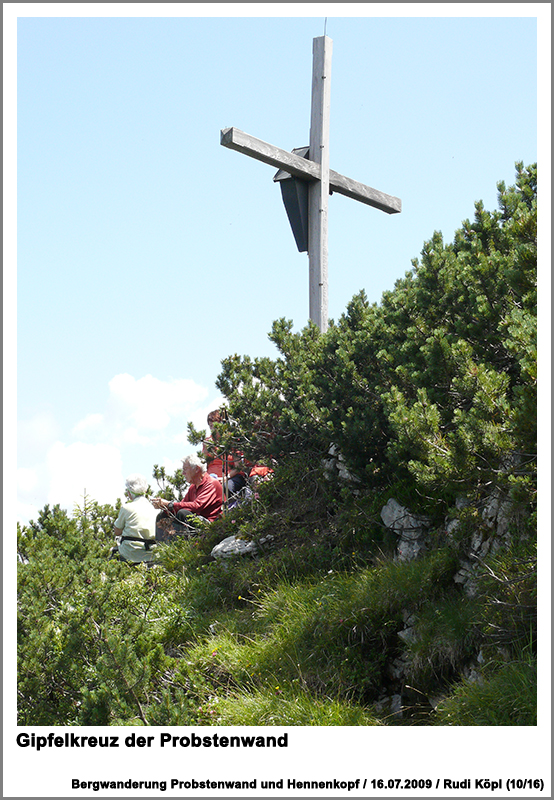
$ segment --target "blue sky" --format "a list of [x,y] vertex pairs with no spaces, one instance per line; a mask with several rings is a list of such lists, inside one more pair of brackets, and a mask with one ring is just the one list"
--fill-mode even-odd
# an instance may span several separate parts
[[[189,419],[202,428],[206,414],[220,402],[215,384],[222,359],[231,354],[276,355],[267,335],[274,320],[285,316],[300,331],[308,319],[308,256],[297,252],[271,167],[219,146],[220,130],[232,125],[288,151],[309,143],[312,39],[326,32],[332,41],[330,168],[403,200],[402,214],[390,216],[336,194],[329,199],[329,316],[336,320],[361,288],[374,303],[404,275],[436,229],[449,241],[479,200],[495,209],[497,180],[513,183],[515,161],[534,162],[540,149],[543,231],[549,230],[550,63],[550,3],[313,4],[10,4],[4,4],[4,195],[5,531],[34,518],[47,502],[71,509],[85,491],[101,502],[115,503],[127,474],[138,471],[149,477],[155,462],[175,469],[183,455],[193,450],[185,435]],[[398,777],[398,754],[411,777],[430,777],[429,756],[460,778],[459,751],[464,745],[471,776],[501,775],[508,763],[519,776],[540,774],[548,742],[526,730],[524,748],[511,730],[495,730],[495,754],[454,730],[420,754],[410,728],[395,729],[393,748],[366,732],[349,746],[349,763],[370,765],[374,777]],[[335,762],[322,731],[298,729],[290,756],[303,776],[309,744],[315,746],[319,766]],[[549,244],[544,244],[541,301],[549,317]],[[547,386],[549,336],[541,348],[543,387]],[[89,775],[88,754],[73,753],[71,762]],[[13,562],[12,540],[6,536],[6,565]],[[127,768],[115,753],[112,774]],[[27,763],[13,774],[18,788]],[[541,608],[550,608],[543,581]],[[427,749],[431,730],[417,739]]]
[[[402,199],[403,213],[391,216],[336,194],[329,199],[329,317],[338,319],[353,295],[363,288],[375,303],[406,271],[436,229],[449,241],[464,219],[472,217],[476,199],[495,209],[498,180],[513,182],[515,161],[537,161],[537,8],[548,4],[504,4],[514,16],[495,16],[502,4],[487,7],[489,16],[480,16],[484,4],[432,4],[432,17],[420,6],[387,4],[386,17],[379,4],[278,6],[314,16],[265,16],[270,6],[247,5],[261,16],[208,16],[209,4],[201,4],[205,16],[149,16],[168,12],[145,3],[145,16],[122,16],[136,5],[68,4],[77,16],[48,16],[48,4],[40,4],[45,16],[20,16],[17,29],[17,316],[18,519],[25,522],[48,502],[71,508],[86,491],[101,502],[114,502],[121,494],[124,476],[137,470],[150,478],[154,462],[174,468],[191,448],[186,437],[188,419],[204,428],[206,413],[220,402],[215,383],[222,359],[231,354],[276,355],[267,335],[275,318],[286,317],[299,331],[308,319],[308,267],[306,254],[297,252],[271,167],[219,146],[220,129],[234,126],[286,150],[309,143],[312,40],[325,32],[332,40],[330,168]],[[193,4],[168,4],[164,9],[193,8]]]

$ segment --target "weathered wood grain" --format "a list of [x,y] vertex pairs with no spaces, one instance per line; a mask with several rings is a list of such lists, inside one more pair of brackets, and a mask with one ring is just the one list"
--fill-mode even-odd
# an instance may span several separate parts
[[[312,96],[310,138],[309,148],[288,152],[247,134],[234,126],[221,130],[221,144],[279,169],[273,180],[285,181],[291,176],[295,178],[294,189],[298,190],[298,180],[307,183],[307,213],[309,273],[309,296],[310,318],[323,332],[327,330],[328,294],[328,252],[327,248],[328,226],[328,200],[331,193],[336,192],[390,214],[401,213],[401,200],[333,171],[329,167],[330,88],[332,40],[324,35],[313,40]],[[291,186],[282,184],[285,190],[283,196],[297,245],[299,241],[296,220],[298,211],[287,194]],[[300,250],[305,250],[305,238],[301,238]],[[307,216],[303,199],[302,213]]]
[[[258,160],[284,170],[295,177],[306,180],[320,180],[321,168],[319,164],[290,152],[281,149],[248,134],[234,127],[221,130],[221,145],[248,155]],[[329,170],[329,187],[331,192],[335,192],[359,201],[390,214],[401,212],[401,200],[331,170]]]
[[402,207],[401,200],[397,197],[388,195],[340,174],[330,169],[330,190],[354,199],[383,211],[389,214],[400,213]]
[[283,150],[243,132],[239,128],[231,127],[221,131],[221,145],[237,151],[263,162],[285,170],[296,177],[307,179],[319,179],[321,170],[319,165],[298,155]]
[[309,152],[310,160],[319,164],[321,170],[320,179],[308,183],[308,246],[309,268],[309,308],[310,318],[324,333],[328,326],[328,246],[329,156],[330,100],[332,41],[324,35],[313,40],[312,96]]

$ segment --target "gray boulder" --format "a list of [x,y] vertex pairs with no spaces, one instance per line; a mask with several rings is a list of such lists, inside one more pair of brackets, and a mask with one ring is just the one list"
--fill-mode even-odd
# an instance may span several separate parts
[[[254,542],[241,539],[233,535],[224,539],[212,549],[211,556],[216,559],[227,559],[247,555],[257,555],[259,550],[258,545]],[[269,542],[273,537],[269,535],[259,540],[262,545]]]
[[395,532],[399,537],[397,548],[397,556],[400,561],[409,561],[415,559],[425,548],[425,532],[432,522],[429,518],[413,514],[392,497],[381,510],[381,518],[386,527]]
[[415,515],[399,503],[392,497],[381,510],[381,518],[386,527],[391,529],[406,539],[419,539],[424,529],[429,527],[431,522],[429,518]]

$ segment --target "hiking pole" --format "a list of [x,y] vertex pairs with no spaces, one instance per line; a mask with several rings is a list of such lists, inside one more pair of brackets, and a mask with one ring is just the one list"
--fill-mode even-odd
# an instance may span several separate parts
[[222,476],[223,494],[223,498],[224,512],[228,511],[228,484],[227,479],[228,457],[226,451],[224,451],[222,461]]

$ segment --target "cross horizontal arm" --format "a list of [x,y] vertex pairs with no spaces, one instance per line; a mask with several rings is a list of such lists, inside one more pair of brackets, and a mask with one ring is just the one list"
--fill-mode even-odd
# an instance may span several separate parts
[[330,170],[329,177],[330,190],[354,199],[390,214],[401,212],[401,199],[381,192],[368,186]]
[[[229,148],[250,156],[260,161],[285,170],[293,176],[306,180],[319,180],[321,169],[319,164],[290,152],[283,150],[247,134],[234,126],[221,131],[221,144]],[[401,212],[401,199],[388,195],[340,174],[330,169],[330,190],[359,201],[390,214]]]
[[247,134],[237,128],[231,127],[221,131],[221,144],[229,148],[243,153],[263,162],[285,170],[296,177],[305,179],[319,179],[321,171],[320,165],[293,153],[283,150]]

